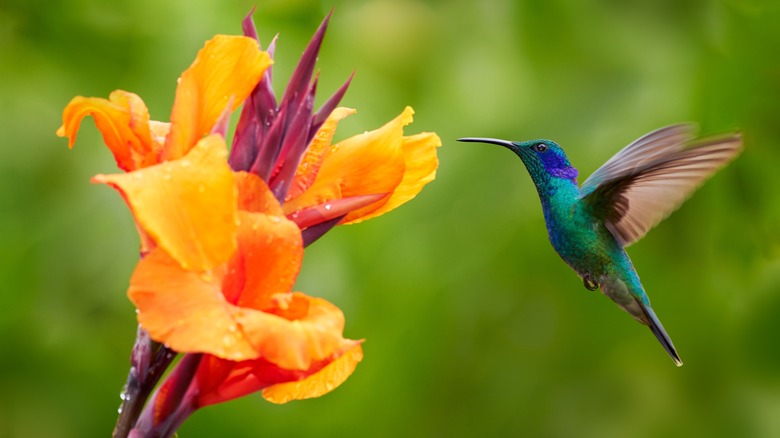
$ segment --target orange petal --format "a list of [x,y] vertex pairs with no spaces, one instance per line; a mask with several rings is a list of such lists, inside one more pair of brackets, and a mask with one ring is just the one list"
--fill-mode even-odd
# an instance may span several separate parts
[[315,362],[324,360],[342,349],[345,340],[342,336],[344,321],[343,313],[334,305],[324,300],[297,293],[293,295],[296,300],[304,300],[308,302],[306,314],[297,319],[291,320],[272,314],[244,308],[236,310],[235,317],[250,344],[256,349],[260,356],[281,368],[292,370],[306,370]]
[[[261,358],[285,370],[304,370],[342,350],[346,341],[342,336],[344,321],[342,312],[327,301],[287,292],[294,281],[301,261],[302,244],[299,229],[285,218],[245,212],[241,214],[238,250],[230,262],[208,274],[185,270],[159,247],[140,261],[133,275],[128,294],[138,309],[138,321],[156,341],[163,342],[178,352],[204,352],[226,359],[237,361]],[[263,311],[251,306],[263,305]]]
[[298,381],[274,385],[263,390],[262,395],[269,402],[280,404],[295,400],[299,400],[318,397],[326,394],[342,384],[353,372],[357,365],[364,358],[361,345],[357,344],[317,373]]
[[162,158],[168,160],[182,157],[202,137],[210,132],[229,102],[233,97],[233,109],[239,106],[247,97],[260,79],[264,71],[272,62],[268,54],[260,50],[256,40],[247,37],[218,35],[206,43],[204,48],[200,50],[194,62],[180,77],[171,117],[171,130],[162,152]]
[[87,116],[92,116],[103,137],[105,143],[112,152],[120,169],[130,171],[157,163],[157,153],[161,146],[151,138],[148,111],[142,99],[133,93],[117,90],[110,95],[108,100],[100,98],[87,98],[78,96],[71,100],[63,112],[63,125],[57,130],[57,135],[69,138],[69,147],[73,147],[82,119]]
[[241,171],[235,173],[236,181],[236,185],[238,189],[238,209],[250,212],[255,212],[264,213],[276,216],[283,216],[282,209],[275,197],[266,184],[259,176],[251,173]]
[[227,151],[224,141],[220,136],[213,135],[205,138],[183,159],[164,163],[125,174],[97,175],[92,181],[108,184],[119,190],[130,207],[137,222],[155,242],[178,261],[184,268],[205,271],[225,262],[235,250],[236,214],[236,192],[233,175],[226,161]]
[[287,200],[295,198],[309,188],[314,181],[319,171],[323,161],[330,150],[331,142],[336,129],[339,122],[350,115],[356,113],[355,109],[340,107],[333,110],[321,127],[308,147],[306,152],[302,158],[292,182],[287,196]]
[[232,307],[222,296],[221,289],[222,271],[216,271],[212,274],[205,274],[183,269],[172,257],[158,248],[140,260],[131,278],[128,295],[138,310],[138,323],[149,332],[152,339],[165,344],[177,352],[207,352],[221,357],[239,359],[256,357],[257,353],[244,337],[232,316]]
[[[400,115],[379,129],[349,138],[333,146],[329,154],[322,164],[316,179],[306,192],[284,204],[284,211],[288,215],[304,208],[324,203],[331,200],[353,196],[386,193],[392,192],[402,180],[405,166],[402,148],[403,127],[412,121],[413,110],[408,106]],[[368,214],[387,202],[387,197],[377,202],[358,209],[348,214],[344,221],[350,221]]]
[[224,274],[224,268],[210,275],[184,270],[169,255],[157,248],[139,262],[133,274],[128,294],[138,310],[138,320],[154,340],[168,345],[177,352],[202,352],[233,361],[240,361],[260,358],[286,370],[307,370],[314,363],[325,359],[342,350],[346,341],[342,336],[344,322],[343,315],[339,309],[326,301],[294,293],[294,300],[304,300],[306,313],[297,319],[289,320],[282,316],[249,308],[243,308],[230,304],[222,294],[220,289]]
[[302,262],[303,250],[301,233],[295,224],[282,216],[278,216],[245,212],[239,212],[238,249],[230,261],[228,273],[223,286],[223,293],[228,302],[242,307],[263,310],[274,306],[273,295],[282,292],[287,293],[292,289]]
[[[293,223],[283,218],[258,214],[242,213],[238,249],[228,263],[208,273],[186,270],[165,252],[158,248],[140,261],[133,275],[128,295],[138,309],[138,321],[156,341],[165,343],[178,352],[202,352],[233,360],[255,359],[261,355],[262,349],[249,342],[254,336],[246,330],[265,330],[266,327],[245,327],[242,321],[245,313],[258,314],[249,319],[268,319],[267,327],[277,327],[282,317],[250,308],[242,310],[241,305],[253,305],[253,300],[261,301],[269,308],[278,304],[271,296],[279,292],[289,293],[299,269],[302,257],[302,244],[299,230]],[[270,328],[268,335],[273,336],[275,328]],[[276,334],[284,336],[284,330],[277,330]]]
[[355,223],[379,216],[399,206],[412,199],[421,191],[424,186],[435,178],[438,162],[436,150],[441,144],[440,138],[434,133],[422,133],[416,135],[403,138],[403,151],[405,162],[405,170],[403,179],[387,201],[377,209],[361,217],[357,217],[342,223]]

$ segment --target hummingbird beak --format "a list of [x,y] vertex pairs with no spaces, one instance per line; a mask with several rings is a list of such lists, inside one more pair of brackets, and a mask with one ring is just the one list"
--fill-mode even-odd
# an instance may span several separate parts
[[499,145],[511,149],[513,149],[515,146],[513,142],[505,140],[490,138],[481,138],[468,137],[464,138],[460,138],[456,140],[463,142],[473,142],[493,144]]

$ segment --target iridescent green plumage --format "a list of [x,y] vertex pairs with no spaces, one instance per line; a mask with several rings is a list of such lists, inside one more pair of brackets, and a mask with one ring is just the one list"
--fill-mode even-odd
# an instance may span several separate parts
[[518,155],[525,165],[537,189],[542,205],[549,238],[554,248],[564,261],[579,274],[588,289],[600,288],[603,293],[636,319],[649,327],[678,366],[683,365],[671,340],[655,314],[637,274],[624,248],[640,239],[651,228],[673,211],[708,177],[741,152],[741,136],[737,134],[711,138],[692,145],[692,127],[688,125],[675,125],[652,132],[637,140],[619,152],[589,177],[580,187],[577,183],[578,172],[570,163],[561,147],[549,140],[514,142],[485,138],[463,138],[459,141],[492,143],[507,147]]

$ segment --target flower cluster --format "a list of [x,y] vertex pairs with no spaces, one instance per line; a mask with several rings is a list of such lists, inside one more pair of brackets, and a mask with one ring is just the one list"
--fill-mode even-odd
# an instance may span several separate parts
[[[193,410],[261,390],[264,397],[274,403],[319,396],[342,384],[362,358],[361,342],[343,338],[344,316],[334,304],[292,290],[306,247],[336,225],[354,223],[381,215],[413,198],[436,175],[438,138],[433,132],[404,137],[403,127],[413,121],[410,107],[383,127],[331,144],[338,122],[356,111],[338,106],[352,78],[316,111],[312,108],[318,80],[312,72],[327,25],[327,17],[308,45],[281,99],[277,102],[271,86],[273,42],[267,51],[261,50],[250,15],[244,21],[244,36],[219,35],[208,41],[179,80],[169,123],[153,121],[141,97],[127,91],[115,90],[108,99],[75,97],[63,111],[63,125],[57,132],[73,145],[83,117],[91,115],[123,174],[97,175],[92,180],[116,188],[130,208],[140,236],[142,256],[132,275],[128,295],[138,310],[138,323],[151,339],[184,356],[132,427],[135,433],[170,435]],[[225,140],[230,114],[244,104],[229,153]]]

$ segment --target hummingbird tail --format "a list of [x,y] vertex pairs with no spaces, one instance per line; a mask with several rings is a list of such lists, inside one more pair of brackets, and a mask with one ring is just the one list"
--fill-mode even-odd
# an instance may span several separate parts
[[677,366],[679,367],[683,365],[683,363],[678,354],[671,340],[660,321],[655,314],[651,307],[643,304],[637,300],[637,302],[642,309],[647,320],[647,324],[653,333]]

